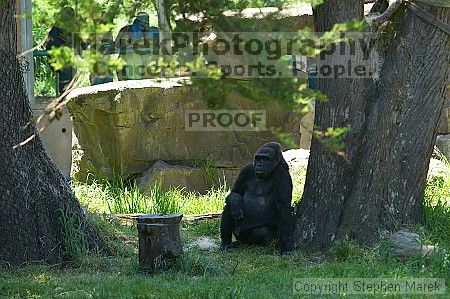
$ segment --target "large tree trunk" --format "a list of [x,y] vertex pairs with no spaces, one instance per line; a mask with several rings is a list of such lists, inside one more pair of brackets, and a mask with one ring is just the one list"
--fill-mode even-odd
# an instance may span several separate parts
[[[297,216],[295,233],[297,246],[308,249],[326,249],[336,240],[355,240],[362,244],[374,244],[378,239],[381,230],[393,230],[398,226],[416,224],[420,219],[424,188],[429,161],[437,131],[438,120],[446,95],[446,86],[449,80],[450,38],[441,30],[419,18],[403,6],[394,16],[394,21],[385,32],[397,32],[383,38],[385,47],[379,51],[383,60],[380,66],[380,80],[366,79],[319,79],[319,87],[329,98],[329,102],[316,104],[315,124],[323,128],[348,126],[352,129],[345,139],[348,162],[337,156],[328,154],[319,142],[313,140],[304,193]],[[362,18],[363,0],[329,0],[314,10],[316,31],[329,30],[334,23]],[[445,22],[449,22],[450,8],[441,8],[420,4],[422,8]]]
[[15,0],[0,1],[0,162],[0,265],[10,265],[15,266],[31,261],[41,261],[51,263],[56,263],[62,261],[69,250],[66,245],[69,237],[73,241],[79,241],[88,248],[98,245],[98,237],[88,224],[83,211],[70,189],[64,181],[62,174],[57,170],[44,149],[38,136],[24,146],[13,149],[13,146],[18,144],[33,134],[36,130],[34,125],[24,128],[31,118],[30,106],[26,96],[22,74],[17,58],[16,41]]

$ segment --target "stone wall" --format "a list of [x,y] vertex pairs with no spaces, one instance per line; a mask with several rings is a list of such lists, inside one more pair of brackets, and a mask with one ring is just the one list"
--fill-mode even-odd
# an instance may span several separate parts
[[[208,108],[199,90],[190,85],[185,85],[173,80],[141,80],[139,81],[124,81],[77,89],[71,92],[68,107],[73,117],[74,132],[77,140],[73,155],[72,177],[85,182],[90,174],[98,178],[111,178],[114,172],[126,176],[143,176],[140,180],[143,190],[158,177],[163,181],[163,188],[179,185],[193,191],[203,192],[215,181],[225,180],[231,184],[242,165],[250,161],[256,149],[266,142],[277,139],[270,131],[257,132],[185,131],[185,110],[204,110]],[[280,127],[284,132],[289,133],[298,144],[309,147],[310,136],[300,128],[300,118],[274,104],[267,107],[259,107],[252,101],[243,98],[236,94],[226,95],[233,109],[265,109],[267,114],[268,127]],[[160,162],[152,167],[156,161]]]

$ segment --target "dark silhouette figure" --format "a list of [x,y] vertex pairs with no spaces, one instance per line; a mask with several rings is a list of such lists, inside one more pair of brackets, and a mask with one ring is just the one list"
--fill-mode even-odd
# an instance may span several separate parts
[[[55,24],[51,29],[45,42],[46,50],[50,50],[53,48],[57,48],[65,46],[74,49],[76,55],[81,53],[81,40],[77,32],[77,24],[78,24],[75,12],[72,7],[64,7],[61,11]],[[62,93],[66,86],[73,78],[77,70],[72,66],[66,66],[61,70],[56,71],[58,79],[58,87],[57,94]]]
[[287,163],[283,158],[280,143],[270,142],[259,148],[255,154],[253,163],[249,163],[243,167],[233,188],[227,197],[221,221],[221,249],[223,253],[231,247],[232,235],[237,239],[237,243],[261,245],[267,245],[273,241],[277,242],[280,253],[293,250],[292,234],[293,230],[293,220],[291,204],[292,196],[292,181]]
[[125,61],[126,65],[118,75],[119,80],[140,79],[148,78],[152,76],[147,70],[147,67],[151,60],[151,55],[159,55],[159,29],[156,27],[150,27],[149,22],[149,14],[140,11],[131,25],[124,26],[119,32],[115,41],[115,46],[118,50],[121,58]]

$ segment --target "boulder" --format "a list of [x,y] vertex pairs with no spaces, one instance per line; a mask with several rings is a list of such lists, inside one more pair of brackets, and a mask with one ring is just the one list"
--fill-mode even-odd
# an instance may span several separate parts
[[428,174],[428,179],[430,179],[434,177],[445,177],[450,176],[450,167],[444,162],[438,159],[432,158],[430,160]]
[[160,184],[161,190],[166,191],[176,187],[183,188],[184,191],[189,192],[198,192],[205,195],[212,187],[218,187],[227,184],[233,184],[235,179],[239,173],[239,168],[220,168],[198,167],[193,167],[178,165],[171,165],[161,160],[158,160],[146,171],[137,179],[137,183],[140,190],[145,194],[150,194],[151,190],[155,185]]
[[448,135],[438,135],[436,141],[436,146],[442,154],[446,157],[449,162],[450,160],[450,134],[446,134]]
[[[189,110],[204,110],[209,109],[200,91],[194,87],[184,78],[178,79],[123,81],[75,89],[68,96],[68,108],[73,117],[74,133],[78,143],[74,148],[72,176],[81,181],[86,181],[90,173],[97,178],[111,178],[114,172],[127,176],[135,176],[147,171],[156,161],[161,160],[173,166],[178,165],[176,169],[166,167],[165,173],[175,181],[177,171],[185,174],[186,183],[180,178],[180,185],[192,183],[187,177],[196,177],[200,170],[184,168],[194,168],[207,164],[216,169],[238,169],[250,160],[258,147],[267,142],[277,140],[270,130],[256,132],[216,131],[190,131],[185,129],[185,112]],[[302,143],[301,138],[311,138],[300,130],[300,117],[274,103],[267,106],[259,106],[253,101],[244,98],[237,94],[225,95],[232,109],[258,110],[263,108],[267,114],[267,128],[278,127],[291,136],[297,144]],[[201,179],[196,179],[200,185]]]
[[294,171],[298,169],[302,168],[306,169],[307,168],[310,151],[307,149],[292,149],[283,152],[283,156],[286,161],[288,164],[290,169]]
[[420,243],[418,234],[406,231],[399,231],[390,235],[389,239],[392,243],[391,254],[395,257],[399,259],[404,259],[415,256],[422,256],[426,257],[435,254],[445,254],[446,251],[436,246],[428,245],[424,245]]

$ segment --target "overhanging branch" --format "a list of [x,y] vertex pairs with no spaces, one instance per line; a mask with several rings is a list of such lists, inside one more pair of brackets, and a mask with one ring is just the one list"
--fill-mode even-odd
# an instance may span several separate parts
[[397,0],[391,4],[386,10],[385,12],[378,16],[374,17],[370,17],[365,20],[372,26],[372,27],[377,28],[383,23],[385,22],[400,8],[404,1],[402,0]]

